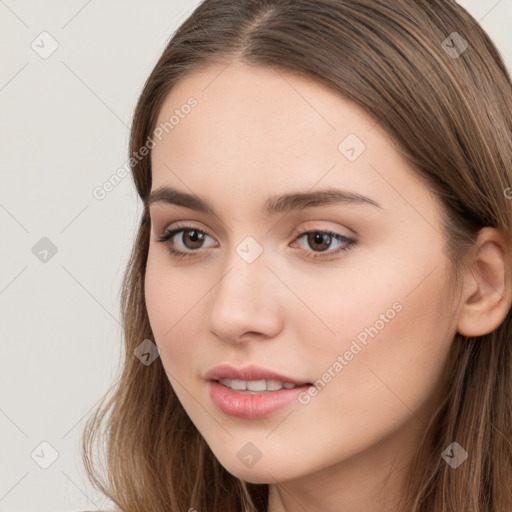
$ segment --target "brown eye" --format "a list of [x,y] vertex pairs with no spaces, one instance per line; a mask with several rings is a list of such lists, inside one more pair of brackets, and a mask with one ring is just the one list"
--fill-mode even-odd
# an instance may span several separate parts
[[[300,251],[310,258],[330,258],[334,257],[340,253],[348,250],[356,244],[355,240],[347,237],[338,233],[327,230],[311,230],[302,232],[296,237],[296,241],[304,238],[306,243],[301,246]],[[333,250],[329,250],[334,242],[339,246]],[[307,248],[303,246],[307,244]]]
[[[160,236],[156,238],[156,241],[166,243],[168,250],[172,256],[180,258],[198,255],[206,239],[211,237],[205,232],[191,226],[187,227],[183,226],[179,226],[170,230],[165,230]],[[181,237],[175,236],[182,232]]]
[[331,236],[326,233],[320,232],[311,232],[307,234],[307,242],[311,248],[315,248],[321,251],[324,251],[328,249],[332,241]]
[[[187,230],[183,230],[181,238],[182,243],[184,244],[185,248],[192,250],[200,248],[205,239],[205,233],[196,229]],[[190,240],[190,245],[187,244]]]

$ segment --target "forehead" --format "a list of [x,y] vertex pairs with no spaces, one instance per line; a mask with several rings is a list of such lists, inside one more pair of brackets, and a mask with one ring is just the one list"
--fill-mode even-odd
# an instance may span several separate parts
[[[377,123],[356,105],[318,83],[281,70],[249,66],[238,63],[232,63],[227,66],[214,66],[198,70],[178,83],[167,96],[160,110],[156,125],[164,125],[175,111],[189,110],[183,107],[192,96],[198,103],[188,114],[183,114],[168,135],[173,138],[177,146],[184,138],[189,139],[192,131],[199,137],[194,146],[197,151],[209,143],[222,143],[222,147],[243,142],[246,150],[269,148],[280,154],[288,148],[304,153],[321,145],[328,149],[345,133],[356,133],[361,139],[378,138],[377,132],[370,134]],[[337,143],[333,147],[337,152]]]
[[[169,184],[201,191],[200,195],[212,195],[234,202],[233,191],[246,198],[260,191],[267,196],[290,188],[309,189],[316,185],[342,187],[382,198],[383,205],[397,192],[384,183],[390,180],[396,188],[412,186],[406,181],[417,180],[395,148],[393,141],[375,120],[362,109],[342,96],[311,80],[280,70],[231,63],[227,66],[214,66],[197,70],[177,84],[167,96],[159,112],[157,126],[168,126],[152,151],[152,189]],[[188,108],[192,97],[196,106]],[[416,186],[425,186],[416,181]]]

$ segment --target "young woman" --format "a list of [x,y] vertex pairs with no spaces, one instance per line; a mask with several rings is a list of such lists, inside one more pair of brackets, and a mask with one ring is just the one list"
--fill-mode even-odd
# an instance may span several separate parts
[[[512,508],[512,86],[503,61],[487,34],[464,9],[451,0],[204,0],[177,30],[147,81],[135,111],[130,147],[134,182],[145,208],[123,285],[122,303],[127,353],[118,384],[87,423],[82,447],[89,476],[121,511],[276,512],[292,511],[509,512]],[[94,458],[96,443],[105,443],[106,474],[102,475]]]

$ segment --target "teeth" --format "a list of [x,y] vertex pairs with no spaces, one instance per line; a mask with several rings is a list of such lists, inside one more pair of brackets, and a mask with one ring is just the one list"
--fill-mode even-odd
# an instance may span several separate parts
[[248,381],[237,379],[219,379],[219,382],[223,385],[237,391],[258,392],[273,391],[277,391],[283,388],[288,389],[296,388],[295,384],[288,382],[283,382],[271,379],[267,380],[264,379],[260,380]]
[[256,381],[247,381],[246,386],[247,384],[247,390],[252,391],[262,392],[267,390],[267,385],[265,380],[260,380]]
[[231,380],[231,385],[230,387],[235,390],[244,390],[248,389],[246,387],[247,382],[242,380],[234,379]]
[[[287,385],[292,385],[290,386],[295,387],[296,386],[290,383],[283,383],[279,381],[275,380],[269,380],[267,381],[266,382],[266,389],[270,391],[276,391],[281,389]],[[291,388],[286,388],[289,389]]]

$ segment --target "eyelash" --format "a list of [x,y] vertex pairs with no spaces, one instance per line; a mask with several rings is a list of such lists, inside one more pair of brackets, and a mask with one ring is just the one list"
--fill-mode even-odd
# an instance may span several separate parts
[[[301,230],[294,239],[297,240],[307,234],[318,233],[326,234],[339,242],[344,242],[346,245],[333,251],[329,251],[315,252],[300,248],[299,251],[302,254],[307,253],[307,257],[313,259],[332,259],[334,255],[340,254],[349,250],[356,244],[355,240],[347,237],[338,233],[327,230],[315,230]],[[172,257],[180,259],[196,256],[198,251],[191,251],[187,252],[174,249],[169,242],[178,233],[186,231],[196,231],[203,235],[209,236],[208,233],[195,227],[182,225],[176,227],[171,230],[166,230],[156,238],[156,242],[166,243],[168,250]]]

